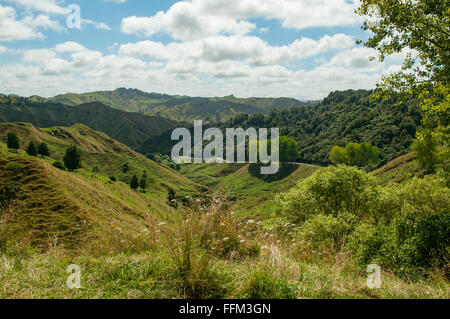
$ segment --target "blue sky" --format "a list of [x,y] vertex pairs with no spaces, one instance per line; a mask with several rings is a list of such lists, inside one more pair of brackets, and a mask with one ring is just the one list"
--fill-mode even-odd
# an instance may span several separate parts
[[[375,53],[355,44],[356,39],[365,39],[370,35],[360,29],[362,19],[352,13],[358,2],[346,0],[201,0],[178,1],[157,0],[0,0],[0,92],[10,94],[51,96],[62,93],[113,89],[119,87],[138,88],[145,91],[196,96],[221,96],[231,94],[242,97],[255,96],[287,96],[302,99],[321,99],[333,90],[372,88],[382,75],[398,70],[401,59],[395,57],[384,63],[372,63],[367,59]],[[81,29],[71,28],[67,21],[75,16],[66,10],[72,3],[80,7]]]

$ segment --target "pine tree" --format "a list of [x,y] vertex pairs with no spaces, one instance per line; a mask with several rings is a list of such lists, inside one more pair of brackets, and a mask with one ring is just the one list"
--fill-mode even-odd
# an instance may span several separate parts
[[9,132],[7,136],[7,147],[10,149],[19,149],[19,139],[16,134],[15,132]]
[[146,171],[144,171],[140,181],[140,186],[143,192],[145,193],[147,184],[147,178]]
[[81,166],[81,153],[79,149],[75,146],[74,145],[69,147],[66,151],[66,153],[63,159],[64,163],[68,170],[72,172],[77,169],[82,167]]
[[37,149],[35,143],[31,141],[28,146],[26,150],[27,154],[31,156],[37,156]]
[[46,143],[43,142],[39,144],[38,150],[38,154],[42,156],[43,158],[47,156],[50,156],[50,153],[48,147]]
[[131,180],[130,185],[131,189],[136,190],[139,186],[139,182],[138,177],[134,174]]

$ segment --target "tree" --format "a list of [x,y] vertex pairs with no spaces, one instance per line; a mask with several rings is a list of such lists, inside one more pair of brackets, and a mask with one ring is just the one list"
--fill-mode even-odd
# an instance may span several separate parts
[[334,146],[331,151],[329,156],[330,160],[333,164],[346,164],[352,166],[363,167],[370,164],[377,164],[379,160],[379,151],[377,147],[373,146],[369,143],[361,143],[363,144],[349,142],[345,148],[338,146]]
[[130,185],[131,189],[136,190],[139,186],[139,182],[138,177],[134,174],[131,180]]
[[37,148],[34,142],[31,141],[28,146],[26,150],[27,154],[31,156],[37,156]]
[[334,146],[331,151],[330,154],[330,159],[331,163],[336,164],[334,165],[341,164],[348,164],[349,159],[346,151],[345,148],[338,146]]
[[63,159],[64,163],[68,170],[72,172],[77,169],[81,168],[81,152],[75,145],[71,145],[66,151],[66,153]]
[[425,131],[424,133],[418,134],[418,138],[414,143],[412,148],[414,152],[417,157],[417,160],[420,166],[424,169],[426,173],[430,174],[435,172],[435,166],[439,163],[438,152],[438,148],[439,144],[434,136],[429,131]]
[[42,156],[43,158],[47,156],[50,156],[50,153],[48,147],[46,143],[43,142],[39,144],[38,149],[38,154]]
[[16,134],[15,132],[9,132],[7,136],[7,147],[10,149],[19,149],[19,139]]
[[382,78],[382,80],[378,85],[378,96],[386,98],[392,97],[393,93],[399,92],[405,96],[413,96],[417,98],[424,114],[423,124],[442,146],[441,151],[445,155],[449,156],[450,131],[449,127],[450,121],[450,50],[449,31],[450,17],[449,2],[440,0],[362,0],[361,5],[356,11],[359,15],[378,19],[375,21],[366,21],[361,29],[370,30],[374,35],[363,43],[367,47],[378,50],[378,60],[383,61],[388,55],[406,53],[402,71]]
[[300,155],[298,150],[299,148],[298,144],[293,138],[284,136],[279,137],[280,158],[280,162],[293,162],[299,159]]
[[146,171],[144,171],[140,181],[140,186],[143,192],[145,193],[147,184],[147,178]]

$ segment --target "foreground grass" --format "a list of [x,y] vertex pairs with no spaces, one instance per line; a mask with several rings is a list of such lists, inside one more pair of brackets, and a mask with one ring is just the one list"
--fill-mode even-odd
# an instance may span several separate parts
[[[166,216],[166,221],[158,224],[153,236],[148,235],[149,248],[132,253],[126,250],[100,255],[80,252],[76,253],[56,247],[44,253],[35,251],[16,243],[9,242],[5,253],[0,256],[0,298],[156,298],[212,298],[216,299],[239,298],[289,299],[310,298],[450,298],[450,286],[443,273],[437,270],[430,270],[427,276],[414,278],[400,277],[384,270],[382,274],[382,287],[378,289],[367,289],[367,276],[365,269],[355,265],[350,254],[344,251],[322,252],[313,251],[280,237],[275,230],[263,229],[263,224],[256,220],[240,218],[222,206],[218,199],[206,204],[196,204],[186,211]],[[65,271],[71,263],[81,267],[81,289],[69,289],[66,284],[69,274]]]
[[[24,258],[16,256],[0,256],[0,298],[7,298],[187,298],[191,297],[234,298],[388,298],[450,298],[449,287],[445,280],[437,276],[421,282],[415,282],[400,279],[389,273],[383,273],[383,285],[381,289],[367,289],[365,276],[359,271],[336,265],[302,263],[284,258],[277,264],[273,264],[265,257],[250,258],[238,262],[215,258],[211,263],[214,271],[206,283],[198,279],[196,284],[204,289],[205,295],[189,295],[167,251],[150,252],[130,255],[124,254],[106,257],[93,257],[85,256],[71,257],[60,252],[53,252],[28,256]],[[66,285],[67,275],[66,270],[71,263],[81,266],[81,289],[69,289]]]

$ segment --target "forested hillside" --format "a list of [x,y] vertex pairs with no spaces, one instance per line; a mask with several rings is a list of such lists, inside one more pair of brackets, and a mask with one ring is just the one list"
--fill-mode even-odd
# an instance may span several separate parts
[[396,106],[399,101],[392,99],[387,102],[371,101],[370,97],[371,91],[361,90],[349,90],[333,92],[319,104],[315,106],[288,109],[280,111],[272,111],[267,117],[261,114],[251,115],[241,114],[224,123],[223,128],[228,127],[279,127],[281,135],[293,137],[299,144],[300,160],[308,162],[323,163],[329,163],[329,156],[331,148],[335,145],[344,146],[349,142],[368,142],[380,149],[380,155],[383,163],[407,152],[414,139],[417,127],[421,120],[421,113],[414,100],[410,99]]

